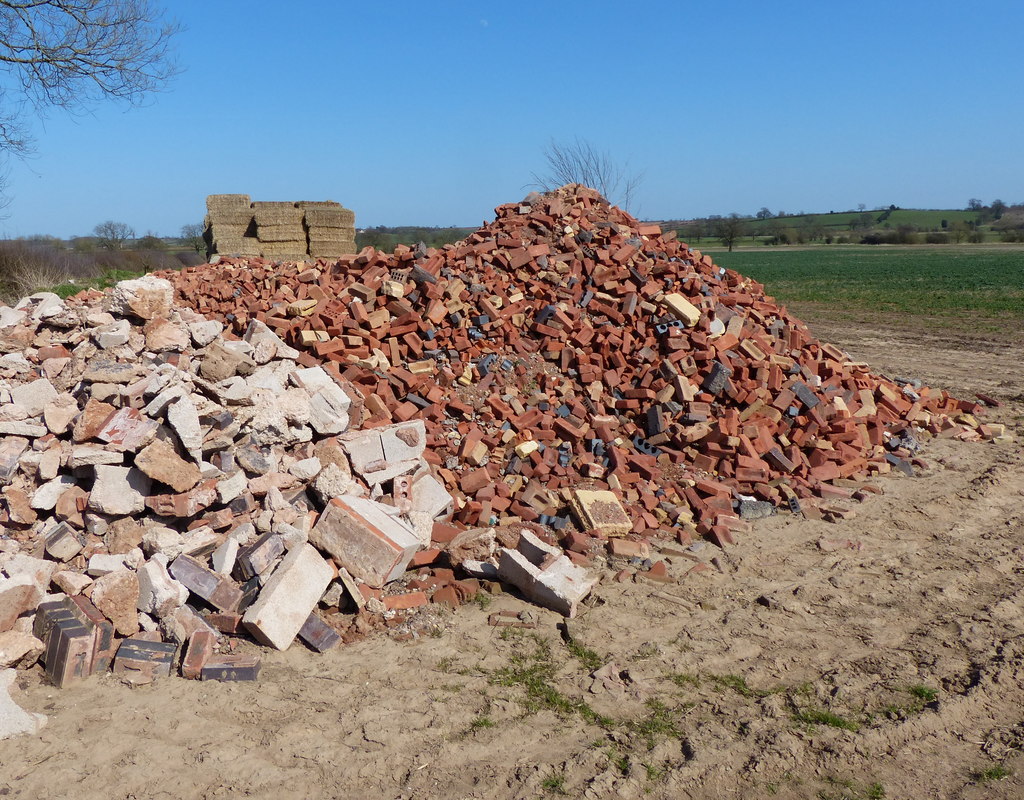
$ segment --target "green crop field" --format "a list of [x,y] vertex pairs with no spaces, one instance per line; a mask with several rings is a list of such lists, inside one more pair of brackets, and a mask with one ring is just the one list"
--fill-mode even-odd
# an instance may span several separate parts
[[710,252],[716,263],[735,270],[764,284],[767,292],[786,304],[813,304],[840,316],[889,314],[893,317],[942,319],[959,329],[972,326],[988,332],[1004,331],[1019,334],[1024,326],[1024,246],[970,246],[925,247],[847,246],[737,250],[733,252]]

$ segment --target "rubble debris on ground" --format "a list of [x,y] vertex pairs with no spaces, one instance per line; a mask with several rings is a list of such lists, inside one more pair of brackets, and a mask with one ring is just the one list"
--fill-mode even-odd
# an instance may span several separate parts
[[[715,263],[654,225],[644,225],[584,187],[569,186],[497,208],[497,218],[461,242],[438,249],[400,246],[391,254],[369,248],[336,261],[288,264],[229,259],[165,275],[175,283],[178,300],[242,333],[253,320],[264,323],[310,359],[352,385],[360,395],[364,428],[416,419],[426,424],[430,459],[453,499],[456,527],[488,526],[509,519],[532,521],[565,536],[572,516],[591,537],[674,535],[684,544],[697,534],[728,545],[741,519],[767,512],[757,501],[778,509],[835,517],[868,476],[919,469],[917,443],[926,437],[997,438],[999,429],[977,422],[982,406],[911,382],[880,377],[833,346],[819,341],[754,281]],[[616,498],[603,508],[615,521],[592,517],[589,491]]]
[[[426,428],[417,420],[359,430],[363,395],[254,320],[238,338],[186,308],[175,308],[171,283],[151,276],[120,283],[110,293],[88,292],[67,303],[44,292],[4,311],[0,340],[0,666],[26,668],[42,659],[48,678],[58,687],[108,669],[136,684],[180,671],[193,679],[252,680],[259,672],[258,654],[231,652],[232,637],[242,634],[281,650],[298,638],[320,651],[396,620],[390,595],[405,589],[391,585],[430,542],[435,518],[444,518],[453,504],[426,455]],[[425,603],[450,583],[440,580],[421,593]],[[377,612],[367,608],[367,597],[382,603]]]
[[[514,589],[527,599],[572,618],[598,582],[597,562],[606,558],[617,570],[616,579],[667,583],[722,567],[703,540],[725,547],[762,517],[782,511],[839,520],[854,512],[842,503],[879,491],[867,478],[894,470],[915,475],[922,440],[932,435],[999,439],[1006,432],[977,420],[984,407],[908,381],[888,380],[814,337],[756,284],[608,204],[590,189],[572,186],[497,208],[498,218],[460,243],[439,249],[399,247],[391,254],[368,250],[330,262],[278,263],[242,258],[124,282],[105,293],[89,290],[67,301],[41,292],[0,313],[0,667],[28,668],[41,658],[48,678],[59,687],[106,669],[134,684],[177,673],[193,680],[255,680],[260,669],[259,650],[238,645],[242,637],[282,650],[298,639],[319,653],[383,627],[398,639],[413,638],[441,614],[483,593]],[[533,626],[535,618],[497,614],[490,624]],[[670,592],[653,595],[686,606]]]

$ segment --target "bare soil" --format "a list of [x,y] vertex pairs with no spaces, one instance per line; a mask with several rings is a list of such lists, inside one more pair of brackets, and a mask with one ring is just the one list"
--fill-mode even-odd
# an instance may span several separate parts
[[169,679],[134,690],[105,675],[59,692],[44,682],[37,668],[21,675],[23,705],[50,716],[40,736],[0,742],[0,796],[23,798],[534,798],[539,797],[636,798],[1018,798],[1024,796],[1024,380],[1020,334],[975,339],[826,321],[808,313],[815,331],[888,374],[915,377],[965,396],[981,391],[1005,402],[987,416],[1009,425],[1017,444],[930,442],[924,457],[930,466],[921,476],[878,478],[883,494],[851,506],[856,516],[835,524],[781,515],[764,521],[725,552],[708,545],[691,554],[670,547],[665,557],[677,585],[612,580],[624,563],[610,564],[590,606],[569,626],[570,646],[558,615],[537,609],[538,628],[508,632],[486,625],[494,610],[530,608],[514,595],[497,595],[486,610],[472,605],[438,619],[436,634],[401,643],[383,635],[318,656],[297,645],[283,653],[263,651],[264,670],[257,684],[218,684]]

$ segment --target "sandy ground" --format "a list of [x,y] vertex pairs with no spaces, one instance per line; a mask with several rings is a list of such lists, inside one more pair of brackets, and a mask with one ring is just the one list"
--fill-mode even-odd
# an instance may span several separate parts
[[[835,524],[781,515],[763,522],[726,552],[710,546],[685,555],[673,547],[665,556],[679,584],[615,583],[611,564],[591,606],[570,627],[571,647],[557,615],[539,610],[536,630],[503,632],[486,624],[488,612],[528,607],[512,595],[497,595],[486,610],[473,604],[440,619],[435,634],[400,643],[383,635],[319,656],[297,644],[285,653],[264,652],[264,673],[256,684],[219,684],[170,679],[132,690],[106,675],[60,692],[44,682],[37,668],[21,675],[23,705],[50,716],[40,736],[0,742],[0,796],[23,798],[527,798],[563,796],[597,798],[1018,798],[1024,796],[1024,375],[1019,335],[997,340],[950,338],[823,322],[814,330],[884,372],[914,377],[969,396],[981,390],[1006,403],[989,415],[1014,429],[1018,444],[930,443],[927,472],[917,478],[889,477],[875,481],[885,493],[851,505],[854,517]],[[708,569],[685,575],[699,561]]]

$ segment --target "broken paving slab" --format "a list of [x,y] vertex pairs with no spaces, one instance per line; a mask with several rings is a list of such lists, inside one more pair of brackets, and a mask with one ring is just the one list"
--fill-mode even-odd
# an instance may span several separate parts
[[572,491],[570,501],[571,509],[580,521],[583,530],[593,530],[605,535],[626,535],[633,529],[633,524],[618,498],[613,492],[605,490],[587,490],[577,489]]

